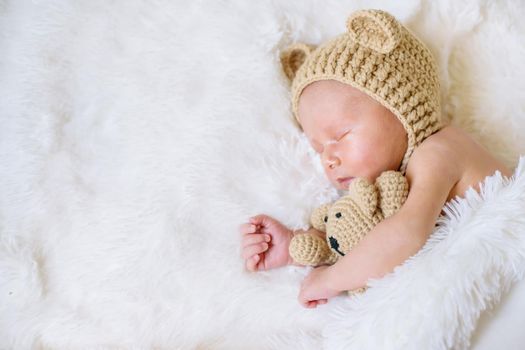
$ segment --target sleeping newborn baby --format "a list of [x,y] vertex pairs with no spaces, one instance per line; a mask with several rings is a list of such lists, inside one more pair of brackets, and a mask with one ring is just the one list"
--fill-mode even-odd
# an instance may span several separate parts
[[[298,299],[303,306],[311,308],[342,292],[364,287],[368,279],[382,277],[422,248],[432,231],[445,203],[456,196],[462,196],[470,186],[478,190],[480,182],[497,171],[510,178],[512,172],[459,128],[444,124],[440,118],[439,85],[436,66],[429,50],[409,31],[388,13],[377,10],[362,10],[353,14],[347,21],[347,32],[316,48],[302,44],[293,45],[281,54],[281,60],[285,73],[292,83],[292,107],[295,118],[312,146],[319,155],[327,178],[338,189],[347,189],[353,178],[364,177],[371,183],[384,171],[397,170],[406,176],[410,188],[407,200],[397,213],[380,222],[349,252],[333,265],[316,267],[303,281]],[[242,256],[249,271],[267,270],[295,263],[289,255],[288,246],[294,234],[312,233],[324,237],[324,233],[313,229],[306,231],[292,231],[271,217],[262,214],[251,218],[239,228],[242,234]]]

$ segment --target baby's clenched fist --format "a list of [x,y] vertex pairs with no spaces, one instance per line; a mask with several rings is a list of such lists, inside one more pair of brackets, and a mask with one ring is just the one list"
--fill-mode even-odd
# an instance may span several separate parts
[[240,225],[240,231],[242,235],[242,244],[241,254],[246,266],[247,270],[252,271],[266,270],[285,266],[292,263],[292,259],[289,255],[288,250],[289,244],[293,235],[292,231],[278,221],[266,215],[262,214],[250,218],[248,223]]

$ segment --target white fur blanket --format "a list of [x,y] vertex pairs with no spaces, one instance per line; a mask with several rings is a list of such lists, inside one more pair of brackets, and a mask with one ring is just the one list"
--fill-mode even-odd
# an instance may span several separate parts
[[449,208],[449,215],[423,251],[384,279],[373,281],[373,288],[355,301],[341,296],[316,309],[303,309],[296,300],[300,282],[309,269],[291,267],[254,274],[245,273],[240,255],[238,226],[251,215],[268,213],[292,228],[305,227],[311,208],[340,195],[327,183],[317,158],[290,119],[288,86],[279,66],[279,51],[296,40],[316,44],[343,31],[347,15],[361,7],[376,7],[390,11],[419,35],[435,54],[440,67],[444,115],[469,132],[511,167],[518,165],[519,154],[525,154],[525,92],[524,4],[517,0],[503,3],[411,0],[401,2],[359,1],[111,1],[0,1],[0,349],[176,349],[465,348],[489,349],[502,344],[510,348],[524,342],[517,308],[525,305],[518,283],[493,315],[488,311],[524,273],[524,164],[521,158],[515,178],[508,183],[497,176],[488,179],[481,197],[472,192]]
[[525,208],[525,157],[522,157],[512,179],[503,178],[499,172],[484,180],[479,194],[470,187],[464,198],[452,200],[445,207],[446,216],[440,218],[438,227],[422,250],[383,279],[370,282],[371,289],[363,295],[349,300],[344,300],[335,313],[337,319],[325,328],[326,343],[330,349],[386,349],[434,349],[467,347],[481,312],[497,301],[510,286],[522,279],[525,273],[525,216],[521,215]]

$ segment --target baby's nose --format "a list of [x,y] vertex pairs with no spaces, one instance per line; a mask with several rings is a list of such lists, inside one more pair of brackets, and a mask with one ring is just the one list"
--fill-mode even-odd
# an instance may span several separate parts
[[334,169],[335,167],[340,165],[340,161],[339,158],[335,157],[328,157],[326,161],[327,164],[330,169]]

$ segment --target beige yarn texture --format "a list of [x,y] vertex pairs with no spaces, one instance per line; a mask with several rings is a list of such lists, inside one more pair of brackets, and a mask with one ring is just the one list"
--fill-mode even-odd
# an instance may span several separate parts
[[380,10],[361,10],[352,14],[347,21],[347,31],[318,47],[301,43],[292,45],[281,53],[281,61],[284,72],[291,82],[292,106],[294,116],[298,120],[298,103],[301,92],[309,84],[316,81],[332,79],[352,86],[367,94],[382,104],[396,115],[407,131],[408,146],[399,170],[405,174],[408,161],[414,149],[426,138],[441,128],[439,84],[436,64],[429,49],[406,28],[387,12]]
[[[376,179],[375,184],[370,184],[365,178],[357,178],[350,183],[348,194],[331,204],[324,204],[312,212],[310,219],[311,225],[316,229],[326,233],[326,240],[316,235],[307,233],[294,235],[289,246],[289,253],[295,262],[300,264],[315,266],[326,264],[334,264],[341,256],[349,251],[358,244],[361,239],[376,225],[383,219],[392,215],[402,206],[408,195],[409,189],[407,180],[399,171],[385,171]],[[337,250],[333,248],[337,245]]]

